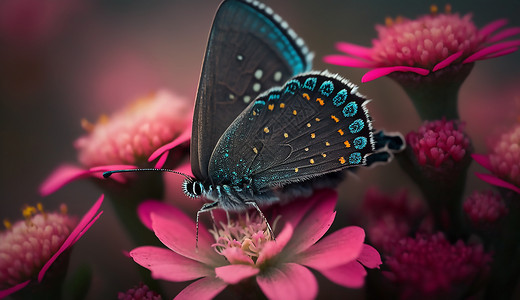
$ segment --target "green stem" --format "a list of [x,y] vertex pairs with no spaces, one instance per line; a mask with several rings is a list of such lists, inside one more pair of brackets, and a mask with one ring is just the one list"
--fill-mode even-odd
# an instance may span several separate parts
[[[137,209],[140,203],[147,199],[154,199],[159,200],[163,198],[163,185],[162,174],[158,173],[144,173],[138,174],[138,180],[133,180],[123,186],[113,184],[107,188],[106,183],[103,185],[108,197],[111,201],[117,216],[136,246],[150,245],[164,247],[152,231],[143,225],[137,214]],[[137,265],[142,281],[151,289],[161,294],[159,283],[151,278],[150,271]]]
[[509,212],[505,219],[500,241],[497,245],[491,270],[491,274],[486,292],[486,299],[512,299],[516,289],[520,276],[520,202],[520,197],[516,194],[509,202]]
[[403,169],[418,186],[421,190],[432,212],[434,218],[436,229],[444,232],[450,240],[454,241],[466,235],[463,221],[462,206],[462,197],[465,186],[467,169],[471,161],[469,154],[466,154],[465,158],[450,170],[445,170],[427,166],[420,166],[417,161],[413,161],[414,155],[411,149],[407,150],[397,155],[397,160]]
[[425,77],[414,73],[404,72],[397,72],[393,73],[389,76],[395,80],[400,84],[411,99],[418,113],[422,120],[438,120],[444,118],[448,120],[459,119],[458,108],[458,92],[462,84],[471,71],[473,64],[466,64],[462,65],[456,65],[431,73]]

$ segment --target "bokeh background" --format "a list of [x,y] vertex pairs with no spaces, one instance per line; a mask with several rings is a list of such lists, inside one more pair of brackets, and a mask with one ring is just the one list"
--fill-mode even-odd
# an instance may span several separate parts
[[[53,169],[64,162],[76,162],[76,153],[71,143],[83,133],[80,123],[82,117],[94,122],[102,113],[110,114],[138,98],[164,87],[192,102],[195,96],[208,34],[219,0],[142,1],[118,0],[93,1],[81,0],[0,0],[0,184],[1,190],[0,217],[15,220],[21,217],[20,208],[25,204],[43,203],[47,209],[56,209],[60,203],[66,203],[72,213],[83,214],[99,196],[101,191],[87,181],[77,181],[45,199],[38,195],[37,188]],[[314,69],[337,72],[358,84],[365,70],[326,65],[321,59],[324,55],[335,53],[334,46],[335,41],[346,41],[368,46],[376,33],[373,25],[384,22],[385,17],[405,16],[410,18],[429,12],[430,5],[435,3],[442,9],[447,2],[366,0],[362,1],[337,1],[265,0],[267,4],[286,20],[315,54]],[[459,111],[477,152],[486,152],[488,142],[520,117],[520,52],[505,57],[478,62],[460,92]],[[121,253],[134,247],[115,218],[110,202],[105,201],[103,216],[76,245],[71,258],[71,270],[85,263],[91,265],[95,276],[87,299],[115,298],[118,291],[125,290],[139,281],[136,265]],[[387,77],[360,86],[360,91],[373,100],[369,106],[375,121],[375,127],[405,133],[416,129],[421,123],[408,98],[398,85]],[[369,170],[361,170],[341,185],[336,226],[349,224],[349,214],[359,203],[368,187],[375,185],[390,193],[406,187],[413,196],[420,197],[419,192],[394,162],[387,166]],[[475,1],[465,0],[452,2],[453,12],[472,13],[474,22],[480,27],[498,18],[508,18],[512,26],[520,26],[520,0]],[[320,278],[320,297],[346,295],[361,297],[362,291],[349,291]],[[182,197],[179,178],[167,183],[171,203]],[[480,168],[474,165],[470,170],[467,191],[487,188],[472,174]],[[165,283],[165,287],[173,294],[187,284]]]

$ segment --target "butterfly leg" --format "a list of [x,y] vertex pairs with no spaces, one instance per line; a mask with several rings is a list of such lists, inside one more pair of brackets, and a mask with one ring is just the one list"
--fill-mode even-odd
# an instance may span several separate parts
[[196,218],[196,248],[198,251],[198,246],[199,228],[199,219],[200,213],[210,211],[218,207],[219,203],[220,202],[214,202],[210,203],[205,203],[197,213]]
[[269,223],[264,215],[256,203],[257,202],[251,201],[247,201],[244,203],[253,206],[259,214],[260,216],[266,224],[271,237],[274,239],[272,240],[276,240],[274,234],[274,233]]

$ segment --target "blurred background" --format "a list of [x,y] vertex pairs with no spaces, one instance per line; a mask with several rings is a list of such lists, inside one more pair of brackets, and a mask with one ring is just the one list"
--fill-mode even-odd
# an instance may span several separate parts
[[[165,87],[190,101],[194,101],[208,34],[219,0],[144,1],[116,0],[95,1],[77,0],[1,0],[0,5],[0,184],[2,194],[0,217],[15,220],[21,218],[20,208],[25,204],[43,203],[48,210],[57,209],[60,203],[66,203],[72,213],[83,214],[99,196],[101,191],[87,181],[74,182],[45,199],[38,195],[37,187],[60,163],[77,161],[73,142],[84,133],[80,123],[82,117],[94,122],[102,114],[110,114],[138,98]],[[405,16],[411,18],[428,13],[430,5],[436,3],[442,10],[447,1],[386,1],[382,0],[340,1],[264,0],[266,4],[285,19],[315,54],[314,69],[337,72],[359,85],[365,70],[326,65],[321,58],[325,55],[335,53],[335,41],[345,41],[368,46],[376,35],[374,25],[384,23],[385,17]],[[459,111],[478,154],[487,152],[487,142],[520,117],[520,52],[504,57],[478,62],[460,92]],[[88,299],[110,298],[138,283],[137,265],[121,253],[134,248],[114,216],[110,202],[105,201],[103,216],[76,245],[71,258],[70,269],[85,263],[92,265],[95,275]],[[376,128],[405,133],[417,129],[421,122],[405,93],[396,83],[386,77],[360,86],[360,91],[373,100],[369,105]],[[395,162],[387,166],[369,170],[362,170],[342,184],[337,218],[340,225],[362,198],[367,188],[374,185],[390,193],[406,187],[416,198],[421,195]],[[471,13],[478,28],[499,18],[508,18],[511,26],[520,26],[520,0],[504,1],[463,0],[452,4],[452,12]],[[359,296],[361,291],[349,291],[324,280],[320,287],[320,297],[346,293]],[[472,165],[468,179],[467,192],[485,187],[472,173],[480,168]],[[181,197],[180,179],[174,179],[167,187],[172,198]],[[184,287],[186,283],[165,283],[172,294]]]

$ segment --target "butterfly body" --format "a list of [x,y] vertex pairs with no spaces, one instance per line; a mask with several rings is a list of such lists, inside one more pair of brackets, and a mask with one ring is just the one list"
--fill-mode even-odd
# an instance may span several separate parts
[[373,152],[374,144],[370,120],[365,106],[368,101],[357,92],[357,88],[345,79],[327,72],[311,72],[295,76],[281,87],[273,88],[260,95],[245,108],[228,127],[217,142],[208,161],[207,178],[198,178],[185,181],[184,190],[191,196],[202,196],[224,210],[239,211],[249,208],[252,202],[261,205],[270,204],[281,200],[283,188],[294,186],[337,172],[349,167],[364,165],[367,156]]

